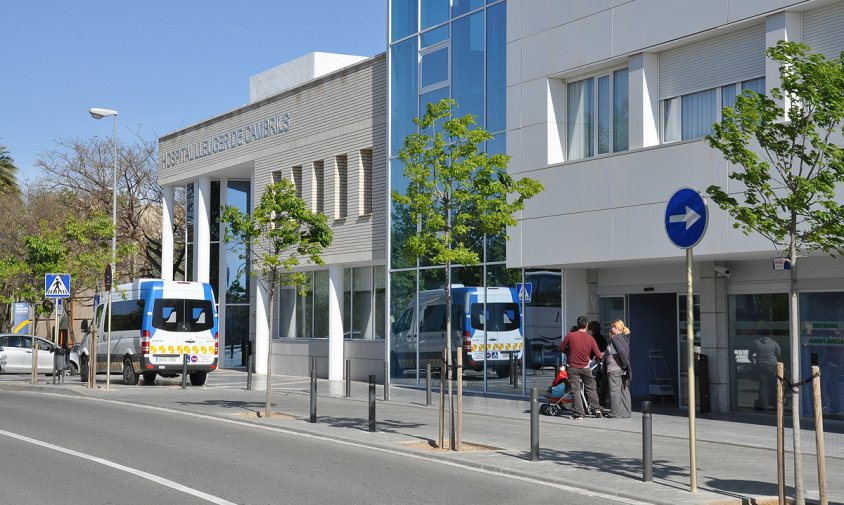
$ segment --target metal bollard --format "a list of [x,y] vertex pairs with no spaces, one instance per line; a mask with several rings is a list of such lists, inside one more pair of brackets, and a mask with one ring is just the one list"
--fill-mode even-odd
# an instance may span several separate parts
[[375,388],[375,375],[370,374],[369,377],[369,432],[376,432],[375,419],[375,403],[376,399]]
[[426,406],[430,406],[431,404],[432,383],[431,376],[431,365],[429,362],[426,366]]
[[513,385],[515,374],[514,357],[515,356],[511,353],[508,354],[509,358],[509,366],[510,374],[509,383]]
[[642,401],[642,426],[643,448],[643,482],[652,482],[653,478],[652,430],[652,424],[651,401]]
[[[514,389],[518,389],[519,385],[519,373],[518,360],[514,358],[513,359],[513,383]],[[510,357],[514,356],[512,353]]]
[[251,350],[251,341],[247,341],[246,365],[247,373],[247,390],[252,390],[252,366],[251,361],[252,363]]
[[57,352],[54,348],[53,353],[53,366],[52,383],[53,385],[57,384]]
[[316,358],[311,358],[311,364],[310,377],[311,381],[310,386],[310,423],[316,423],[317,415],[317,386],[316,363]]
[[538,392],[538,388],[531,388],[530,399],[531,431],[530,433],[531,449],[530,461],[539,461],[539,415]]
[[347,359],[345,362],[345,397],[351,397],[351,360]]
[[183,355],[183,359],[182,380],[181,389],[184,390],[186,389],[187,381],[187,372],[188,356],[189,355],[185,354]]
[[383,400],[388,402],[389,398],[389,387],[388,372],[389,372],[388,368],[389,364],[386,360],[384,363],[384,375]]

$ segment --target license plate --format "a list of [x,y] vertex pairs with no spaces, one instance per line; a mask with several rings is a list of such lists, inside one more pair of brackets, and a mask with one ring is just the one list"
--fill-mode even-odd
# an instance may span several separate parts
[[152,362],[160,364],[177,364],[182,362],[181,357],[177,356],[153,356]]

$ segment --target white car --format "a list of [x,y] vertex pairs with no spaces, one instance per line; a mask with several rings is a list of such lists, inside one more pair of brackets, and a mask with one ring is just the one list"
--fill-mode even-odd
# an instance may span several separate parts
[[53,364],[55,345],[48,340],[30,335],[12,334],[0,334],[0,373],[31,373],[33,362],[33,338],[38,343],[38,373],[53,373]]

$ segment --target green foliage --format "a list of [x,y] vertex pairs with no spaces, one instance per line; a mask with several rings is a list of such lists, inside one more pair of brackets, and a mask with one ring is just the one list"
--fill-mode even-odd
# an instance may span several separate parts
[[542,191],[541,183],[527,177],[516,181],[506,170],[509,157],[502,154],[489,155],[479,149],[480,145],[494,137],[485,130],[476,126],[472,114],[452,118],[452,110],[457,103],[448,98],[435,104],[428,104],[424,117],[413,119],[421,132],[407,135],[399,156],[405,167],[404,174],[409,182],[405,195],[396,190],[392,193],[396,216],[404,216],[408,223],[397,223],[407,229],[411,223],[421,223],[414,233],[407,234],[404,243],[397,244],[409,259],[426,258],[437,264],[475,264],[479,262],[478,254],[471,246],[478,241],[478,236],[502,234],[507,227],[518,224],[513,214],[524,208],[524,202]]
[[714,126],[714,133],[706,138],[710,145],[721,152],[728,161],[741,167],[728,177],[744,186],[740,199],[714,184],[706,190],[714,201],[735,219],[734,226],[748,234],[755,231],[769,239],[775,246],[805,254],[815,251],[840,254],[844,248],[844,208],[835,198],[836,186],[844,181],[844,150],[830,139],[841,138],[844,114],[844,64],[841,57],[828,60],[799,43],[781,41],[767,50],[768,56],[780,64],[781,87],[772,89],[769,97],[747,90],[737,99],[735,108],[724,108],[722,121]]
[[259,277],[272,288],[281,285],[295,285],[300,292],[305,289],[307,280],[305,274],[293,270],[303,258],[315,264],[323,265],[323,261],[320,255],[323,249],[331,244],[333,237],[325,215],[311,211],[297,194],[295,188],[289,179],[267,186],[257,208],[250,214],[244,214],[234,207],[225,207],[220,220],[227,223],[226,236],[227,241],[249,244],[249,248],[241,253],[241,258],[249,263],[251,274]]
[[6,146],[0,145],[0,193],[9,195],[20,196],[20,189],[16,177],[18,169],[8,151]]

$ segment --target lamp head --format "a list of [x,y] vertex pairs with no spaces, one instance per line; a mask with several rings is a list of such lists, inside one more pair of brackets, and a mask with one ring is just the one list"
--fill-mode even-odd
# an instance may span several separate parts
[[89,113],[96,119],[101,119],[105,117],[112,116],[117,116],[119,111],[109,109],[99,108],[90,108]]

